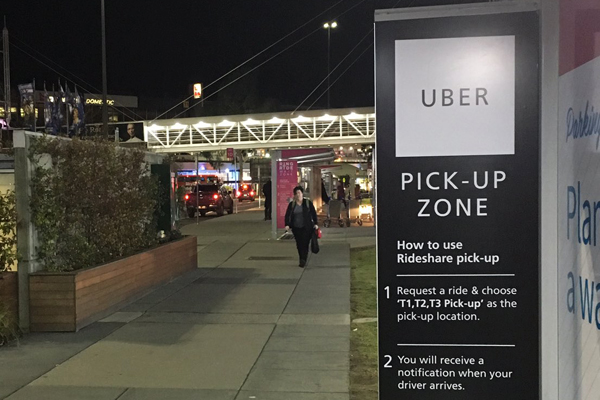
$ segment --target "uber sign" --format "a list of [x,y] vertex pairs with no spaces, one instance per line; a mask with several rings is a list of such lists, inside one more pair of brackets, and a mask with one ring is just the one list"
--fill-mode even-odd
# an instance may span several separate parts
[[481,37],[399,40],[395,41],[396,141],[396,156],[454,156],[506,154],[514,154],[515,44],[514,36]]
[[[441,92],[442,94],[441,105],[445,107],[448,106],[452,106],[454,103],[453,95],[454,93],[452,89],[442,89]],[[489,104],[486,98],[487,94],[487,89],[483,88],[473,89],[477,91],[476,100],[476,105],[480,105],[480,101],[482,105],[489,105]],[[470,95],[469,93],[470,89],[468,88],[460,88],[460,106],[470,106],[471,104],[469,101]],[[422,92],[422,101],[424,106],[429,107],[433,107],[436,103],[436,89],[432,89],[432,100],[428,103],[426,100],[426,92],[424,89]]]
[[540,217],[539,34],[538,15],[534,6],[499,1],[466,6],[433,7],[399,10],[386,10],[376,13],[376,180],[385,187],[377,192],[377,241],[379,392],[380,400],[539,400],[539,325]]

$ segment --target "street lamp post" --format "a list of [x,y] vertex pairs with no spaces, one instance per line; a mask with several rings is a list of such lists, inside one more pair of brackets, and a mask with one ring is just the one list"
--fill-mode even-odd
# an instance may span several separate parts
[[327,75],[327,107],[329,110],[330,106],[330,62],[331,56],[330,52],[331,34],[331,29],[335,29],[339,25],[334,21],[332,22],[328,22],[324,24],[324,27],[327,31],[327,44],[328,42],[327,49]]
[[103,133],[104,137],[108,138],[108,115],[107,92],[107,76],[106,53],[106,40],[105,17],[105,1],[101,0],[101,25],[102,47],[102,111],[102,115]]

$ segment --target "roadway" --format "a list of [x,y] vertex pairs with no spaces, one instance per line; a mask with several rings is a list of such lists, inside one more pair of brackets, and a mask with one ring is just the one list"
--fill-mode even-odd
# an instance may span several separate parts
[[[242,202],[234,201],[234,213],[237,206],[237,213],[245,213],[255,211],[260,211],[264,212],[264,203],[261,199],[260,204],[260,208],[258,197],[254,202],[246,201]],[[227,213],[222,217],[217,217],[216,213],[210,211],[206,216],[202,217],[194,218],[188,218],[187,215],[183,215],[181,220],[179,221],[180,227],[182,227],[195,223],[197,219],[199,223],[219,218],[223,218],[227,217]]]

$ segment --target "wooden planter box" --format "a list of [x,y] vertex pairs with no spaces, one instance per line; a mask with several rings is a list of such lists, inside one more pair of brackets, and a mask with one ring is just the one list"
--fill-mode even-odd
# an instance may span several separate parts
[[14,317],[17,322],[18,320],[18,275],[16,271],[6,272],[0,273],[0,302],[8,306],[8,309]]
[[77,271],[56,273],[46,272],[30,274],[30,330],[35,332],[48,331],[76,331],[111,314],[126,305],[142,297],[158,285],[165,283],[186,272],[197,268],[197,237],[187,237],[180,240],[171,242],[154,249],[100,266]]

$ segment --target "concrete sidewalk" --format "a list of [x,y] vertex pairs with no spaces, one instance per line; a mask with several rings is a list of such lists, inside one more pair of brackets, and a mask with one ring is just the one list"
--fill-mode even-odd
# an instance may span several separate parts
[[294,241],[270,241],[270,222],[263,222],[261,211],[228,216],[184,227],[184,233],[197,235],[199,244],[198,269],[162,287],[110,317],[75,334],[31,334],[21,341],[21,345],[0,350],[0,397],[12,400],[31,399],[72,399],[123,400],[183,399],[348,400],[350,301],[350,242],[369,243],[374,232],[371,228],[325,229],[320,254],[311,256],[307,268],[299,269]]

